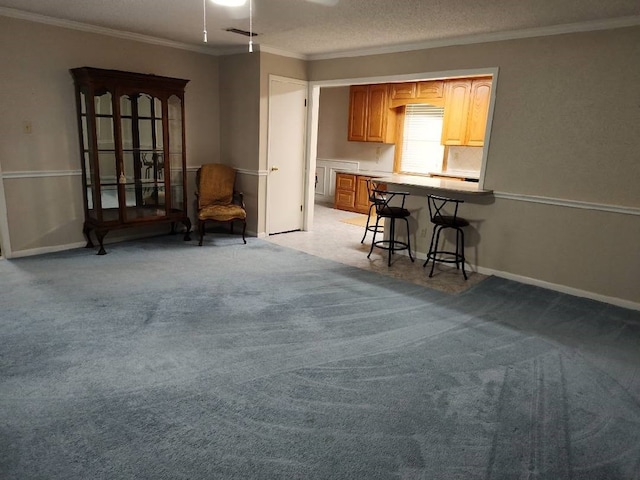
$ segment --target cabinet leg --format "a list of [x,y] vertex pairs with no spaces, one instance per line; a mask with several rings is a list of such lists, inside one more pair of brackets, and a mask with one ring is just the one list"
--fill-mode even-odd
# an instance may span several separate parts
[[87,240],[87,245],[86,243],[85,248],[93,248],[94,246],[90,235],[92,228],[84,224],[83,229],[83,233]]
[[107,253],[105,249],[103,244],[104,238],[108,232],[109,231],[101,230],[96,230],[96,236],[98,240],[99,244],[99,250],[97,254],[98,255],[104,255]]
[[187,217],[182,221],[186,228],[186,231],[184,237],[184,241],[190,241],[191,239],[190,232],[191,234],[191,221],[189,217]]

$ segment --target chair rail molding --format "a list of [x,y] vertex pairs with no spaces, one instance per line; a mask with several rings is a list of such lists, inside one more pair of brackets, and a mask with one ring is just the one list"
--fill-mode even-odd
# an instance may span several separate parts
[[501,192],[493,192],[495,198],[551,205],[605,212],[631,215],[640,216],[640,208],[636,207],[589,202],[532,195]]

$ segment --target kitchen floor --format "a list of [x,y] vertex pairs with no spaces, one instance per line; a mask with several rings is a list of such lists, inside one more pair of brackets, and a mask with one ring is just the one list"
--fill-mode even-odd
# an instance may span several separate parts
[[267,241],[345,264],[404,280],[416,284],[450,293],[458,293],[488,277],[481,274],[467,270],[469,280],[465,281],[461,271],[443,264],[437,264],[432,279],[428,276],[430,268],[423,268],[424,260],[417,259],[413,264],[405,252],[398,252],[392,260],[391,267],[387,266],[388,251],[375,248],[371,255],[371,259],[367,258],[371,244],[372,232],[368,233],[364,243],[360,244],[364,231],[364,222],[366,216],[351,212],[337,210],[328,205],[316,203],[314,213],[314,223],[312,231],[300,231],[267,236]]

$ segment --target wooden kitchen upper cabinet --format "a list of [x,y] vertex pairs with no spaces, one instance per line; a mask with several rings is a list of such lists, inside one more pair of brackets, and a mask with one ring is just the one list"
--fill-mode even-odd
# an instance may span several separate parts
[[468,78],[467,79],[453,80],[447,82],[445,100],[444,114],[442,136],[442,145],[464,145],[468,120],[468,114],[470,102],[471,82]]
[[396,83],[389,84],[390,92],[390,107],[395,108],[411,104],[429,104],[439,106],[443,105],[445,80],[432,80],[427,81]]
[[357,141],[385,143],[395,143],[395,135],[396,113],[390,107],[389,84],[375,84],[373,85],[359,85],[350,87],[350,98],[348,132],[348,141]]
[[467,132],[466,137],[466,145],[471,146],[484,146],[484,141],[491,93],[492,79],[478,79],[472,81],[471,87],[469,115]]
[[350,87],[350,100],[349,111],[348,134],[348,140],[353,141],[366,141],[367,135],[367,122],[369,85],[357,85]]
[[476,146],[483,146],[491,91],[491,78],[479,78],[475,79],[457,79],[447,81],[446,86],[442,138],[442,144],[447,145]]
[[406,82],[404,83],[394,83],[390,84],[390,92],[391,100],[410,99],[416,98],[417,86],[417,82]]
[[444,95],[445,80],[435,80],[433,81],[425,81],[417,83],[417,87],[416,98],[421,99],[429,100],[438,99],[442,99]]

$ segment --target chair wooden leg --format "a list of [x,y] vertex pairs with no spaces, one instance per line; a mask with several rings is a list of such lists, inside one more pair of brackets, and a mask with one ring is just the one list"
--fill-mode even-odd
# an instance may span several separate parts
[[198,223],[199,235],[199,246],[202,246],[203,242],[205,227],[205,221],[201,220],[200,219]]
[[246,231],[246,219],[245,221],[244,219],[243,224],[242,236],[244,244],[248,243],[246,241],[245,235]]

